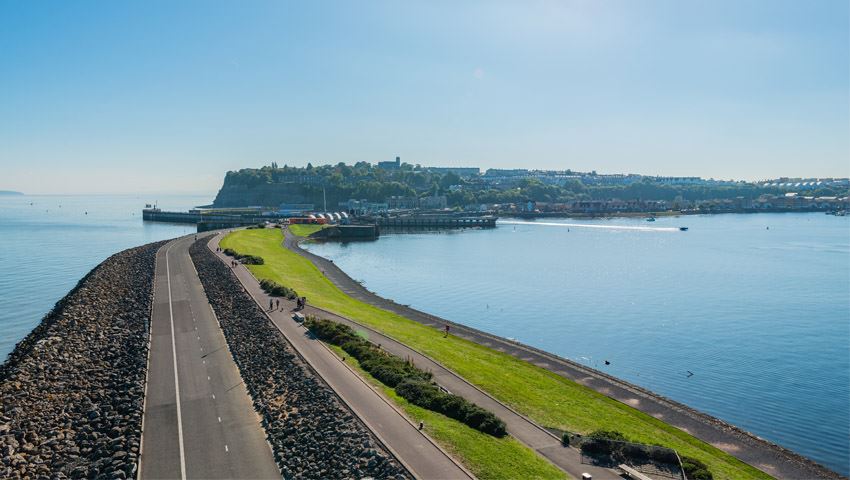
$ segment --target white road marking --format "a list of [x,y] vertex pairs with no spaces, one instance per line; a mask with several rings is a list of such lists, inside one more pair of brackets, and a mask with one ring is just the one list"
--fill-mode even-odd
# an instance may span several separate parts
[[179,389],[179,383],[174,329],[172,295],[170,280],[170,265],[168,256],[171,246],[166,251],[166,263],[170,321],[174,374],[176,405],[177,413],[178,435],[180,466],[180,475],[181,479],[185,480],[186,476],[185,471],[185,459],[182,426],[181,405]]

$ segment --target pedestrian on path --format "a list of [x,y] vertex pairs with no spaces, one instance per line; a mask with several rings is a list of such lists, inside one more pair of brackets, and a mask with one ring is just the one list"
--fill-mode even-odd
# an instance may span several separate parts
[[445,326],[445,331],[444,338],[448,338],[447,337],[449,333],[450,327],[447,323]]
[[274,303],[273,299],[269,299],[269,309],[270,311],[274,310]]
[[278,298],[276,301],[276,308],[279,309],[280,309],[280,301]]

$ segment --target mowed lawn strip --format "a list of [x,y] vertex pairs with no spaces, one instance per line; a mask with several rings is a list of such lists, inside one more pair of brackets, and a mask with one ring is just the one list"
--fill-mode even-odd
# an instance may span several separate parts
[[338,346],[326,344],[362,376],[405,412],[414,423],[423,422],[425,432],[434,439],[446,450],[462,462],[467,469],[480,479],[563,479],[568,478],[565,473],[512,437],[497,438],[478,431],[444,415],[420,407],[409,402],[395,393],[394,389],[383,384],[361,368],[358,361],[349,355]]
[[222,247],[263,257],[266,264],[249,266],[255,276],[272,280],[292,288],[308,298],[309,303],[347,317],[376,329],[433,358],[491,395],[542,425],[585,434],[597,429],[615,430],[636,441],[663,445],[677,450],[680,454],[703,460],[718,479],[745,479],[772,478],[765,473],[678,429],[648,415],[544,369],[497,351],[451,335],[447,339],[437,330],[347,296],[329,281],[316,266],[304,258],[282,246],[283,236],[281,230],[242,230],[229,235],[221,242]]
[[326,227],[325,225],[305,224],[293,224],[288,227],[292,233],[298,236],[302,237],[306,237]]

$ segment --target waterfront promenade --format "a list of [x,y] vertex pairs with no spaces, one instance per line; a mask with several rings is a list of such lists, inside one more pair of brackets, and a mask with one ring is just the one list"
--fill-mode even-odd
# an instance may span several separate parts
[[[292,320],[290,311],[295,303],[281,299],[282,308],[269,311],[269,298],[261,289],[257,281],[246,267],[241,264],[232,270],[247,292],[265,312],[268,317],[295,350],[351,410],[375,435],[383,444],[415,477],[425,479],[455,479],[472,478],[471,474],[414,425],[398,410],[364,381],[329,349],[320,342],[312,338],[305,329]],[[216,235],[207,245],[214,253],[219,244],[220,236]],[[232,258],[216,253],[222,262],[229,265]]]
[[[509,434],[544,457],[574,478],[580,478],[582,473],[591,473],[596,479],[611,480],[621,478],[612,470],[582,464],[579,451],[573,448],[564,448],[558,438],[541,427],[475,387],[449,369],[405,345],[378,332],[339,315],[308,305],[301,313],[328,319],[349,325],[358,330],[368,330],[370,341],[380,344],[381,348],[396,356],[411,359],[417,367],[433,374],[433,380],[448,390],[486,409],[505,421]],[[237,276],[258,304],[265,309],[272,320],[302,354],[315,356],[310,362],[318,370],[334,367],[330,372],[320,372],[324,379],[334,381],[341,374],[345,375],[349,371],[336,355],[317,341],[310,338],[304,328],[296,324],[290,317],[296,303],[277,296],[273,299],[281,301],[281,308],[273,311],[268,311],[270,297],[260,288],[258,282],[247,268],[241,265],[235,269]],[[218,236],[209,243],[213,251],[218,245]],[[389,403],[381,397],[372,397],[373,402]],[[230,262],[230,258],[220,254],[221,261]],[[450,478],[442,477],[423,476],[423,478]],[[325,365],[329,361],[335,365]],[[348,396],[343,391],[343,399]]]
[[375,306],[438,329],[450,324],[452,334],[508,354],[546,369],[664,421],[778,478],[842,478],[835,473],[795,453],[766,441],[715,418],[598,371],[529,346],[491,335],[393,302],[369,292],[331,262],[298,248],[298,238],[286,235],[285,246],[311,261],[339,288],[347,295]]
[[157,255],[148,370],[146,390],[139,478],[281,478],[260,423],[214,314],[187,251],[195,238],[188,236],[170,242],[161,248]]

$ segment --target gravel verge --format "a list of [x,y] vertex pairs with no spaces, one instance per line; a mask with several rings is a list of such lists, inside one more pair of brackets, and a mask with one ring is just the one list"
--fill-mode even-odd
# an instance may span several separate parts
[[129,478],[135,475],[139,452],[144,396],[150,315],[152,303],[156,252],[164,241],[122,251],[110,257],[92,270],[48,313],[37,327],[19,343],[0,369],[0,478]]
[[208,238],[193,243],[190,253],[209,301],[215,311],[231,352],[262,421],[278,465],[285,478],[408,478],[408,473],[380,444],[366,427],[350,411],[295,352],[283,336],[248,295],[231,271],[206,246]]

